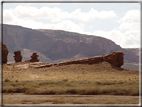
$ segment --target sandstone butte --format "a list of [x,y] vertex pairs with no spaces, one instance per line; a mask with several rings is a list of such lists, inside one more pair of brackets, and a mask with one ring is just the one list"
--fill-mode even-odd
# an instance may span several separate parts
[[[73,60],[66,61],[55,64],[53,65],[56,66],[68,65],[73,64],[88,64],[99,63],[105,61],[106,61],[115,66],[120,67],[124,64],[124,60],[123,55],[124,55],[122,51],[118,51],[116,52],[111,53],[113,54],[108,54],[103,57],[104,56],[96,56],[88,58],[77,59]],[[7,63],[8,48],[7,47],[4,43],[2,43],[3,45],[3,63]],[[14,55],[15,59],[15,62],[21,62],[22,58],[21,53],[21,51],[16,51],[14,52],[15,56]],[[33,53],[32,57],[31,55],[31,60],[28,61],[33,62],[38,62],[39,60],[37,57],[39,56],[35,53]],[[50,64],[50,66],[44,66],[47,67],[54,66],[52,65],[54,64]]]

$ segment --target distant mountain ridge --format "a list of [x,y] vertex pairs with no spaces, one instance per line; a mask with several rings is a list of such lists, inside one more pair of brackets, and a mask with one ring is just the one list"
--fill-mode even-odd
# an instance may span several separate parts
[[3,27],[3,41],[7,46],[9,50],[9,54],[8,59],[9,62],[14,62],[14,57],[13,59],[14,53],[13,55],[14,51],[21,50],[21,53],[23,57],[23,61],[25,60],[29,60],[33,52],[37,52],[38,55],[41,62],[57,63],[62,61],[86,57],[91,57],[99,55],[104,55],[109,54],[115,51],[123,51],[125,55],[124,54],[124,59],[130,62],[139,62],[139,55],[135,53],[135,51],[130,50],[121,48],[120,46],[116,44],[112,41],[108,39],[96,36],[90,35],[81,34],[77,33],[64,31],[60,30],[49,30],[37,29],[37,30],[21,27],[22,26],[8,25],[4,24]]

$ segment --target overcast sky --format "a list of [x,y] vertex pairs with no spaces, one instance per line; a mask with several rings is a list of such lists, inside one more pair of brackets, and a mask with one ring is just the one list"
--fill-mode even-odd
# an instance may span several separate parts
[[104,37],[110,39],[116,43],[117,44],[124,48],[139,48],[140,46],[140,4],[138,3],[22,3],[3,3],[3,23],[5,24],[18,25],[34,29],[51,29],[62,30],[81,33],[82,34],[94,35]]

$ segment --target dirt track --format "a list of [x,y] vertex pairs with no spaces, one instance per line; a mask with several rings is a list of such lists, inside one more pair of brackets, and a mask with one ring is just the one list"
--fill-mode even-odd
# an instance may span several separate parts
[[135,99],[139,99],[139,96],[129,96],[115,95],[28,95],[20,93],[15,93],[11,94],[3,94],[3,99],[40,99],[38,98],[42,99],[57,98],[62,97],[69,98],[73,98],[78,99],[76,98],[83,99],[91,98],[94,99],[132,99],[130,100]]

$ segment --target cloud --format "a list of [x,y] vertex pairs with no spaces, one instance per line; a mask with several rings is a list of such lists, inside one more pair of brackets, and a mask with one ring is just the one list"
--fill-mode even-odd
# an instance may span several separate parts
[[70,14],[70,17],[74,19],[80,20],[84,22],[89,22],[96,19],[96,18],[101,19],[107,19],[117,17],[116,13],[113,11],[100,11],[100,12],[96,10],[95,11],[92,7],[91,10],[88,12],[82,12],[81,9],[77,9]]
[[[18,5],[16,8],[7,10],[4,10],[4,15],[5,13],[5,12],[10,11],[8,12],[12,14],[16,17],[22,19],[47,19],[52,21],[53,22],[60,22],[62,20],[66,20],[73,19],[85,22],[89,22],[90,21],[95,20],[95,18],[104,19],[113,18],[117,16],[113,11],[100,11],[100,12],[91,8],[91,10],[87,12],[82,12],[81,9],[77,9],[70,13],[66,11],[56,7],[51,8],[51,7],[44,6],[40,8],[35,7],[28,5]],[[4,16],[5,18],[5,15]]]
[[[64,30],[81,33],[84,32],[84,24],[83,26],[82,22],[88,22],[93,20],[96,18],[100,18],[100,19],[116,17],[116,14],[112,11],[104,11],[98,12],[98,11],[91,8],[89,12],[82,12],[81,9],[77,9],[70,13],[60,8],[56,7],[51,8],[51,7],[44,6],[40,8],[34,7],[29,4],[30,5],[19,5],[12,9],[5,9],[3,12],[3,20],[5,24],[9,24],[18,25],[25,27],[36,29],[59,29]],[[41,20],[44,19],[49,23],[45,23],[41,21],[35,21],[39,19]],[[79,20],[81,22],[73,22],[71,19]],[[48,20],[50,21],[47,21]]]
[[130,10],[124,15],[126,16],[122,17],[119,21],[118,19],[118,23],[120,23],[119,29],[124,31],[133,30],[138,30],[139,32],[140,28],[140,11],[138,10]]
[[127,11],[127,13],[119,20],[117,21],[120,23],[119,30],[123,32],[124,32],[125,40],[126,38],[125,45],[126,45],[130,47],[132,46],[133,48],[133,46],[140,47],[140,10],[131,10]]
[[[98,31],[94,31],[93,34],[97,35],[95,36],[100,36],[111,40],[115,42],[116,44],[123,44],[122,41],[123,43],[122,38],[123,35],[122,32],[121,32],[118,30],[104,31],[100,30]],[[122,46],[123,46],[124,45],[122,45]]]
[[122,32],[119,30],[113,30],[109,31],[94,31],[93,33],[94,35],[103,37],[111,40],[115,42],[115,43],[120,45],[121,47],[126,48],[131,48],[140,47],[140,39],[139,32],[135,31],[137,30],[133,31]]
[[33,7],[25,6],[19,5],[21,6],[17,6],[14,10],[13,8],[13,12],[15,15],[16,16],[19,18],[24,19],[50,19],[50,20],[55,18],[56,17],[58,16],[56,15],[62,13],[62,10],[59,8],[53,7],[55,8],[43,7],[39,9],[37,7]]
[[5,10],[3,14],[3,21],[7,23],[12,23],[14,21],[15,17],[13,13],[10,11],[12,10],[8,11],[10,10]]
[[126,21],[131,23],[132,22],[139,22],[140,20],[140,11],[138,10],[131,10],[127,11],[127,12],[124,17],[119,20],[118,22],[123,23],[121,22],[126,22]]
[[15,19],[12,23],[10,22],[6,24],[10,24],[22,26],[21,25],[24,27],[35,29],[51,29],[64,30],[73,32],[77,32],[81,33],[83,31],[84,27],[85,26],[81,23],[77,23],[77,24],[69,20],[65,20],[57,23],[45,23],[37,21],[31,20],[27,20]]
[[119,27],[110,31],[94,31],[93,33],[96,35],[104,37],[110,39],[116,43],[117,44],[121,44],[121,47],[126,48],[131,48],[140,47],[140,11],[138,10],[131,10],[127,11],[125,15],[120,19],[117,22],[120,24]]
[[84,27],[85,26],[81,23],[77,24],[69,20],[66,20],[59,23],[55,24],[51,24],[54,26],[51,28],[57,29],[69,31],[76,32],[82,32]]

